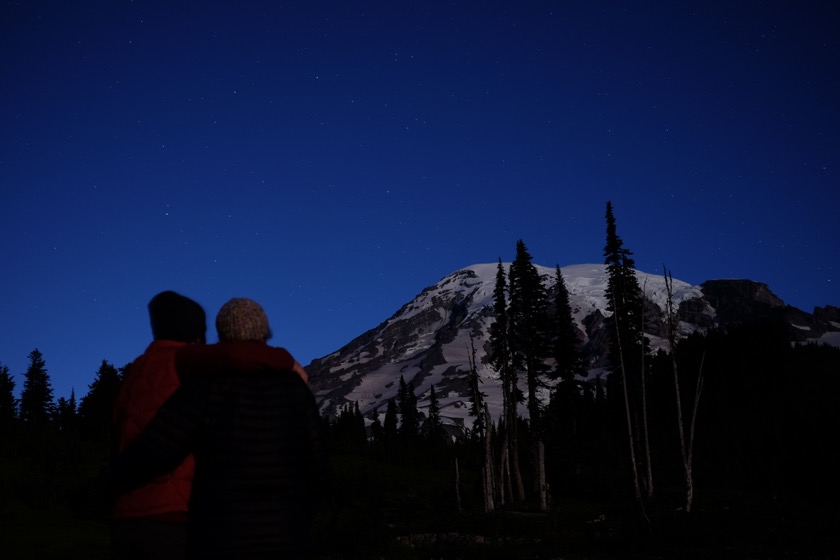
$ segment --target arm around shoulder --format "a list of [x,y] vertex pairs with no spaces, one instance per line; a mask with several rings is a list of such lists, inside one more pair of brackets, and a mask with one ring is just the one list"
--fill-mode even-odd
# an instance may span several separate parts
[[139,436],[129,444],[125,450],[114,457],[111,463],[110,482],[112,491],[117,494],[127,492],[175,469],[192,452],[201,427],[204,407],[206,383],[194,380],[184,382],[162,406],[153,419]]

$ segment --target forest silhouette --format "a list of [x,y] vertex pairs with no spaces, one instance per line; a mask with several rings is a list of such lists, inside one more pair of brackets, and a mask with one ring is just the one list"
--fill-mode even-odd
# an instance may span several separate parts
[[[431,416],[421,423],[412,407],[413,388],[406,384],[382,425],[366,423],[358,408],[349,405],[334,418],[324,418],[324,429],[329,435],[335,489],[316,526],[324,558],[361,557],[374,553],[403,558],[427,549],[462,551],[477,547],[502,552],[512,546],[522,554],[546,549],[616,558],[631,550],[641,555],[683,551],[686,557],[701,557],[712,550],[773,556],[788,552],[837,553],[834,534],[840,453],[832,435],[837,433],[836,397],[840,394],[840,349],[822,345],[790,345],[785,323],[765,320],[688,337],[678,343],[676,353],[683,387],[694,387],[699,366],[703,359],[704,384],[698,410],[694,459],[694,509],[685,512],[685,479],[680,457],[672,358],[663,351],[649,358],[648,409],[651,463],[656,487],[641,509],[633,491],[622,392],[599,385],[561,394],[546,407],[543,431],[546,472],[552,503],[543,514],[533,493],[486,513],[481,472],[485,462],[482,442],[474,432],[454,440]],[[0,507],[5,547],[14,551],[13,557],[106,557],[110,498],[106,490],[111,417],[122,370],[103,360],[85,395],[54,400],[45,359],[38,350],[31,351],[20,399],[15,399],[13,379],[6,366],[0,365]],[[516,427],[525,488],[534,487],[528,445],[534,435],[530,423],[519,418]],[[463,536],[444,543],[441,534]]]

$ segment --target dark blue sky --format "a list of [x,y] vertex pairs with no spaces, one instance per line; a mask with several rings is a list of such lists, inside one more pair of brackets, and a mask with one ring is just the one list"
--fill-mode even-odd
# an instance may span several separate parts
[[695,284],[715,278],[747,278],[766,283],[783,301],[808,311],[827,304],[838,305],[840,116],[840,19],[830,2],[658,2],[635,6],[626,2],[151,2],[111,0],[104,2],[3,2],[0,18],[0,188],[4,233],[0,238],[0,363],[9,367],[21,389],[29,351],[41,349],[57,396],[84,395],[103,358],[121,367],[142,351],[151,339],[145,305],[160,290],[173,289],[200,301],[211,320],[229,297],[251,297],[264,305],[274,326],[274,344],[286,346],[303,364],[329,353],[383,321],[425,287],[465,265],[513,259],[516,241],[523,238],[538,265],[602,263],[605,201],[613,200],[620,235],[645,272],[661,272],[663,262],[677,278]]

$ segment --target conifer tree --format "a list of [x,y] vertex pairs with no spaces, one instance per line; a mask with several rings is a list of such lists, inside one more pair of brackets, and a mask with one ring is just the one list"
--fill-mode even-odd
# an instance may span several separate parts
[[9,432],[17,419],[17,400],[14,395],[15,382],[9,370],[8,366],[0,364],[0,434],[5,434]]
[[398,406],[401,419],[399,433],[406,440],[412,440],[419,432],[419,414],[417,408],[417,401],[413,386],[406,383],[404,377],[400,376],[398,391]]
[[553,356],[555,360],[555,368],[552,374],[552,379],[560,379],[567,383],[573,383],[577,376],[585,374],[585,369],[579,349],[577,333],[572,313],[569,292],[558,264],[555,273],[555,294],[554,303]]
[[505,270],[501,258],[499,258],[494,287],[494,321],[489,328],[491,350],[490,359],[493,366],[500,374],[504,374],[509,368],[509,357],[507,339],[507,283]]
[[491,363],[501,377],[503,389],[503,405],[506,412],[505,416],[506,420],[511,410],[515,416],[516,406],[520,399],[517,386],[516,373],[511,362],[510,346],[509,342],[508,297],[507,281],[504,267],[500,258],[498,263],[494,293],[494,309],[495,321],[490,325],[489,338],[491,348],[490,357]]
[[553,355],[555,366],[549,373],[550,379],[559,380],[552,393],[550,404],[550,422],[558,435],[562,438],[567,438],[576,434],[580,414],[581,386],[577,377],[584,375],[585,370],[578,346],[577,332],[572,314],[569,295],[559,264],[555,272],[555,287],[552,341]]
[[440,404],[433,384],[430,389],[428,417],[426,424],[426,437],[432,442],[439,442],[443,440],[444,435],[441,417]]
[[484,407],[484,398],[486,395],[480,391],[479,385],[481,382],[478,372],[476,362],[476,351],[472,335],[470,335],[470,351],[469,360],[470,370],[469,374],[470,398],[470,416],[474,418],[472,430],[472,437],[480,441],[484,440],[484,434],[486,427]]
[[[635,262],[632,257],[632,252],[623,246],[623,242],[617,233],[616,223],[611,202],[608,202],[606,211],[607,233],[604,254],[608,278],[608,284],[605,293],[607,300],[607,310],[612,312],[613,327],[621,334],[621,342],[625,347],[625,359],[631,358],[635,361],[639,361],[646,343],[642,327],[643,323],[643,295],[635,273]],[[612,340],[611,357],[618,353],[616,346],[618,341]]]
[[64,434],[74,434],[77,426],[77,406],[74,389],[71,389],[71,393],[68,400],[61,396],[56,403],[56,422],[59,431]]
[[542,406],[537,394],[538,389],[544,385],[544,376],[547,371],[546,361],[550,352],[548,341],[547,293],[541,278],[523,241],[519,240],[516,247],[516,256],[510,268],[509,279],[509,341],[513,366],[516,371],[525,370],[528,391],[527,402],[531,426],[532,462],[537,471],[534,480],[539,494],[541,511],[547,508],[542,431]]
[[[508,291],[506,273],[500,257],[499,259],[494,290],[494,311],[495,319],[490,328],[491,363],[500,376],[502,384],[503,406],[503,420],[501,424],[505,428],[502,434],[501,448],[499,454],[501,458],[500,475],[495,481],[511,494],[515,491],[517,500],[524,501],[524,491],[518,458],[517,417],[517,405],[523,399],[518,386],[517,372],[513,365],[511,356],[510,329],[508,310]],[[500,498],[505,497],[500,492]]]
[[516,257],[510,268],[510,299],[508,319],[509,323],[509,341],[512,365],[516,371],[525,371],[528,391],[527,402],[533,430],[539,431],[541,408],[536,392],[542,383],[542,377],[547,371],[546,362],[548,351],[547,293],[537,270],[523,241],[519,240],[516,246]]
[[53,391],[43,356],[38,349],[34,349],[28,356],[30,363],[25,374],[25,379],[20,401],[20,420],[26,427],[44,427],[52,417],[54,412]]
[[637,497],[650,497],[653,491],[652,471],[648,441],[645,400],[644,358],[647,348],[643,330],[644,320],[643,294],[635,274],[635,263],[631,256],[632,252],[625,248],[617,232],[612,204],[608,200],[606,211],[607,234],[604,253],[608,284],[605,294],[608,302],[607,309],[613,313],[609,318],[610,348],[610,359],[620,376],[621,390],[623,394],[631,460]]
[[109,437],[112,424],[112,417],[115,403],[121,382],[121,377],[117,368],[103,359],[94,379],[89,386],[88,392],[80,401],[78,411],[80,430],[85,437],[102,440]]

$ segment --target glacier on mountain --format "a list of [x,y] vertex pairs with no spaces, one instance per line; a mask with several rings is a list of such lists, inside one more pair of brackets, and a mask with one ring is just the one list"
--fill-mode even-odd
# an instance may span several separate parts
[[[489,328],[494,320],[493,299],[498,264],[476,264],[456,271],[423,290],[383,323],[354,339],[340,349],[309,364],[307,368],[322,414],[337,414],[346,405],[357,405],[369,423],[375,411],[382,418],[388,400],[396,398],[400,377],[413,386],[421,416],[427,414],[431,387],[435,387],[442,419],[453,428],[464,429],[473,424],[469,414],[470,394],[467,380],[473,346],[482,393],[493,417],[498,418],[502,410],[499,374],[489,364]],[[698,286],[674,279],[672,297],[678,320],[678,338],[742,316],[745,312],[762,315],[785,307],[763,284],[739,280],[711,281]],[[605,265],[581,264],[561,268],[588,373],[587,380],[591,381],[609,372],[603,319],[609,316],[605,294],[608,280]],[[653,351],[667,347],[667,332],[664,325],[667,302],[666,280],[664,276],[637,271],[637,277],[646,299],[646,333]],[[840,329],[826,325],[837,319],[836,308],[828,308],[829,321],[817,321],[809,314],[790,308],[798,323],[817,326],[816,339],[840,345]],[[535,265],[551,297],[555,288],[555,268]],[[523,404],[521,414],[528,416]]]

